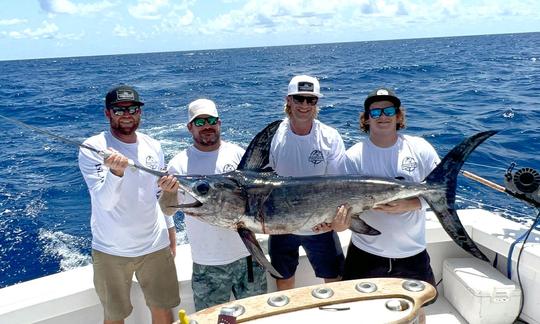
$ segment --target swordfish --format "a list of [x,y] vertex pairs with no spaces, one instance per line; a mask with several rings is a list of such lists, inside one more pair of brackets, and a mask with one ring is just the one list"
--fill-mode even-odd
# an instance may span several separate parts
[[176,176],[180,184],[180,188],[196,199],[195,203],[169,207],[178,207],[187,215],[198,218],[210,224],[236,230],[250,252],[257,261],[276,277],[282,277],[271,265],[266,258],[253,233],[282,234],[309,229],[318,224],[332,221],[338,207],[347,202],[352,208],[352,223],[350,229],[355,232],[367,235],[377,235],[381,233],[367,224],[361,218],[361,212],[393,200],[415,197],[424,197],[438,218],[443,228],[458,245],[477,258],[489,261],[468,235],[458,217],[455,207],[455,199],[458,174],[464,162],[474,149],[497,131],[485,131],[472,136],[453,148],[422,183],[409,182],[392,179],[354,175],[332,176],[286,177],[276,175],[271,169],[267,168],[271,141],[281,121],[279,120],[270,124],[254,137],[235,171],[217,175],[204,175]]
[[[381,233],[368,225],[359,217],[363,211],[393,200],[415,197],[423,197],[431,207],[445,230],[455,243],[472,255],[482,260],[489,261],[468,235],[460,221],[455,209],[455,198],[458,174],[464,162],[476,147],[498,131],[489,131],[478,133],[463,141],[452,149],[422,183],[417,183],[380,178],[350,175],[342,176],[325,176],[294,178],[278,176],[267,168],[271,141],[281,121],[281,119],[270,124],[253,138],[236,170],[225,174],[204,176],[175,175],[182,189],[195,198],[197,202],[175,206],[183,210],[185,214],[196,217],[210,224],[237,230],[245,245],[256,260],[276,277],[281,277],[266,258],[253,233],[284,234],[312,227],[323,222],[331,222],[338,206],[348,202],[353,208],[352,223],[350,229],[355,232],[368,235],[377,235]],[[72,145],[91,150],[106,159],[112,152],[99,150],[79,142],[46,131],[0,114],[0,118]],[[159,177],[166,176],[167,173],[146,167],[129,160],[129,165],[135,168]]]

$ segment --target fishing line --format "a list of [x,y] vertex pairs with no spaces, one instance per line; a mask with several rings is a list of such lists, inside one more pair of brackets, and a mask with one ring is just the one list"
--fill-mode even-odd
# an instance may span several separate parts
[[489,204],[479,200],[469,199],[471,198],[466,198],[460,195],[459,195],[455,198],[475,204],[479,207],[488,207],[492,209],[493,210],[499,211],[505,215],[503,216],[507,216],[510,217],[515,220],[521,222],[528,221],[523,219],[523,217],[530,217],[517,210],[513,210],[507,207],[502,207],[494,205]]
[[487,165],[471,162],[467,162],[464,164],[468,165],[472,165],[479,166],[485,168],[490,168],[499,170],[504,171],[506,171],[506,168],[493,166]]

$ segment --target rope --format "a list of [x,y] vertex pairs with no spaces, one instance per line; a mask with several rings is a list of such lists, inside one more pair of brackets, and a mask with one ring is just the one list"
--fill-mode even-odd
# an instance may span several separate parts
[[[520,250],[516,266],[516,272],[521,294],[520,308],[517,316],[515,320],[513,321],[516,322],[519,318],[519,316],[522,312],[524,307],[525,301],[525,296],[522,284],[519,270],[522,253],[524,251],[525,245],[531,232],[537,226],[540,219],[540,211],[539,211],[533,224],[526,233],[526,234],[522,248]],[[511,255],[509,255],[508,260],[508,264],[511,264]],[[510,248],[513,249],[513,246]]]

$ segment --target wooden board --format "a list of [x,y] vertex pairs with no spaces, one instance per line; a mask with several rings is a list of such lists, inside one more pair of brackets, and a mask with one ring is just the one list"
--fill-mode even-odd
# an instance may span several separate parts
[[[338,308],[357,309],[363,316],[369,314],[370,318],[379,319],[378,323],[408,323],[415,319],[419,310],[422,306],[436,297],[436,289],[428,283],[420,281],[420,286],[424,284],[424,289],[416,292],[407,290],[402,286],[407,280],[392,278],[372,278],[337,282],[298,288],[281,292],[275,292],[234,301],[216,306],[200,311],[189,316],[190,320],[195,320],[199,324],[216,324],[220,310],[224,307],[231,307],[240,304],[246,311],[236,319],[238,323],[255,323],[259,319],[275,316],[280,316],[282,322],[286,315],[279,315],[306,310],[306,320],[320,319],[314,309],[318,310],[321,305],[331,309],[333,304]],[[401,311],[389,311],[385,305],[388,300],[394,303],[400,301],[406,301],[405,309]],[[286,296],[289,300],[289,304],[279,307],[269,305],[268,300],[279,296]],[[313,289],[321,289],[326,290],[330,289],[334,292],[331,297],[324,299],[317,298],[312,295]],[[377,289],[372,292],[360,292],[355,286],[362,283],[370,283],[376,285]],[[353,316],[357,323],[370,321],[359,319],[358,314]],[[335,316],[352,315],[335,310]],[[384,317],[384,312],[389,312],[391,316]],[[308,318],[316,315],[316,318]],[[382,318],[389,318],[387,321]]]

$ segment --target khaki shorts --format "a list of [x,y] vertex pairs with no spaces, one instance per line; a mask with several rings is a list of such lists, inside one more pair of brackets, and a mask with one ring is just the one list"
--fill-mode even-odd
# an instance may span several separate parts
[[134,273],[145,297],[147,306],[166,309],[176,307],[180,302],[179,289],[174,259],[168,247],[158,251],[138,257],[124,257],[107,254],[93,249],[92,254],[94,274],[94,285],[104,309],[105,320],[122,320],[129,316],[133,308],[130,299],[130,290]]

